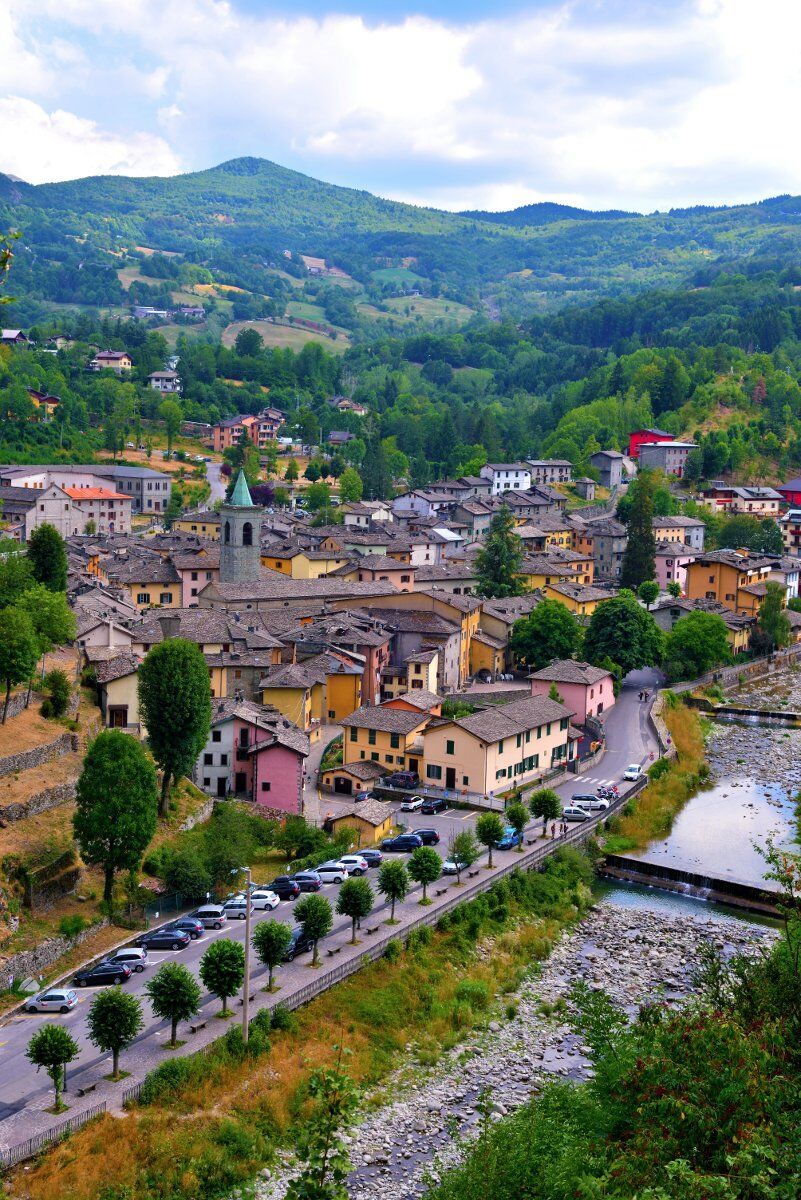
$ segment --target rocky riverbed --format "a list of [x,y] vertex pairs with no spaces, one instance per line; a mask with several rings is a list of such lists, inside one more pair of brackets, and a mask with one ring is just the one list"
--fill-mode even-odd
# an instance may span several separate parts
[[[368,1098],[361,1120],[348,1139],[354,1169],[348,1186],[352,1200],[419,1197],[445,1170],[459,1161],[463,1143],[476,1135],[485,1097],[495,1120],[526,1103],[548,1076],[578,1081],[592,1076],[588,1048],[569,1022],[568,992],[578,979],[605,991],[633,1015],[641,1003],[659,998],[676,1005],[691,993],[691,974],[701,942],[712,941],[727,953],[755,953],[777,936],[772,929],[697,911],[674,915],[601,903],[564,937],[545,963],[540,965],[514,995],[504,997],[504,1011],[441,1058],[434,1068],[420,1068],[410,1044],[408,1060],[380,1091],[394,1100],[377,1108]],[[288,1160],[280,1173],[265,1171],[256,1186],[256,1200],[282,1200],[292,1167]]]
[[[716,724],[707,742],[707,757],[713,776],[718,779],[728,778],[734,781],[750,779],[758,783],[778,786],[789,795],[801,790],[801,730],[738,722],[730,724]],[[801,670],[788,670],[737,690],[731,696],[731,702],[750,708],[794,712],[801,712]]]

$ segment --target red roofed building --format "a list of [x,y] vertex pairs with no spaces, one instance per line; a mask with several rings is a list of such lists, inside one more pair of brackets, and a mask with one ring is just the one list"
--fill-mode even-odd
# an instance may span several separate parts
[[76,486],[63,489],[83,518],[84,524],[83,532],[87,532],[86,527],[90,521],[94,523],[94,532],[98,534],[127,532],[131,532],[132,497],[103,487],[84,487]]
[[673,435],[662,430],[658,429],[641,429],[631,432],[629,436],[628,454],[629,458],[638,459],[640,447],[643,443],[665,442],[673,441]]

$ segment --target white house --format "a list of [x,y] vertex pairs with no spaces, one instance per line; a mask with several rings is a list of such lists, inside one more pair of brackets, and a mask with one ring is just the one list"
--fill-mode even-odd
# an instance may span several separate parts
[[149,386],[163,394],[180,394],[181,390],[180,378],[175,370],[162,370],[153,372],[149,376]]
[[499,495],[508,491],[528,491],[531,486],[531,467],[524,463],[508,463],[504,464],[488,464],[481,468],[480,476],[491,480],[492,495]]

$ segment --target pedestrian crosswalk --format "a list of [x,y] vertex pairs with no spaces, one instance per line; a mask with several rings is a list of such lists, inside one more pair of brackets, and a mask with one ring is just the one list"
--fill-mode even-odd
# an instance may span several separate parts
[[619,782],[619,780],[612,778],[607,779],[605,778],[590,776],[582,776],[577,777],[576,782],[589,783],[593,783],[599,786],[610,786]]

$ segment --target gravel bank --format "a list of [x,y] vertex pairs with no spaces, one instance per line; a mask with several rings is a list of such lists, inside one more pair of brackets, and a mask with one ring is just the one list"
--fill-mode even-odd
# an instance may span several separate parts
[[[525,1103],[549,1075],[578,1081],[592,1075],[587,1048],[559,1012],[549,1016],[542,1010],[565,996],[578,978],[607,992],[633,1014],[641,1003],[659,996],[676,1005],[691,991],[690,976],[700,942],[712,940],[728,953],[753,952],[776,937],[774,930],[719,916],[668,915],[601,903],[564,937],[539,972],[503,1001],[517,1004],[515,1016],[495,1018],[427,1070],[414,1063],[414,1048],[409,1045],[409,1060],[381,1090],[381,1095],[394,1095],[394,1101],[377,1108],[367,1103],[361,1123],[349,1137],[354,1170],[348,1188],[353,1200],[418,1197],[439,1177],[439,1172],[460,1160],[460,1142],[475,1135],[479,1120],[476,1104],[485,1091],[490,1090],[493,1116],[498,1119]],[[288,1159],[282,1173],[264,1171],[256,1186],[256,1200],[281,1200],[292,1168]]]

